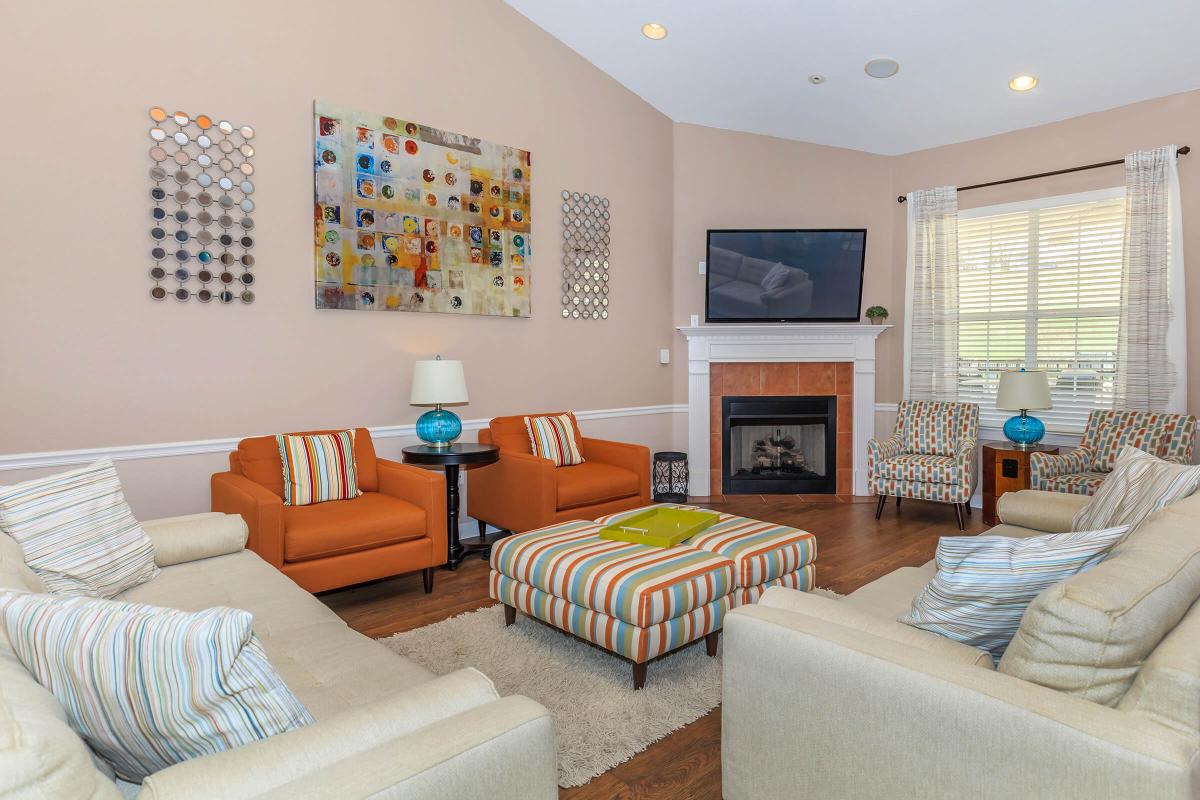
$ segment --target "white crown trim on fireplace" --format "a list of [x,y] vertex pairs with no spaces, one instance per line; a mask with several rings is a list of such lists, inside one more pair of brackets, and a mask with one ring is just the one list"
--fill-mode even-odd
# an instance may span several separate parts
[[[853,416],[856,421],[872,420],[872,424],[853,424],[853,492],[857,495],[869,495],[869,482],[866,468],[867,444],[872,435],[875,410],[875,344],[877,337],[893,326],[850,324],[801,324],[755,325],[728,324],[679,327],[688,342],[688,452],[690,464],[699,465],[710,464],[710,404],[709,399],[710,365],[715,362],[850,362],[854,364]],[[690,474],[689,493],[698,497],[710,494],[708,469],[693,469]]]

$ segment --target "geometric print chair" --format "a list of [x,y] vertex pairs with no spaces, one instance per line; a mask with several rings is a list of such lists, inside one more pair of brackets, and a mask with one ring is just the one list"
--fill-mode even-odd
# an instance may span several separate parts
[[868,444],[868,471],[871,488],[879,498],[875,518],[880,519],[887,496],[895,497],[897,506],[903,497],[954,504],[960,531],[965,529],[963,514],[971,515],[969,501],[977,482],[976,453],[979,413],[978,405],[971,403],[932,401],[901,401],[892,437],[885,439],[871,439]]
[[1123,446],[1127,444],[1173,463],[1190,464],[1192,460],[1196,418],[1190,415],[1136,411],[1092,410],[1079,447],[1063,456],[1035,452],[1030,455],[1031,488],[1083,495],[1093,495],[1107,476]]

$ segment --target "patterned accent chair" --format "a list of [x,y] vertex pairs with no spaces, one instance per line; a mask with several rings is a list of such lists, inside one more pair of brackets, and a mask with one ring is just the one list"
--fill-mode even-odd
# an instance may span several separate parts
[[969,503],[977,482],[976,453],[979,413],[977,404],[939,401],[902,401],[894,429],[889,439],[871,439],[868,444],[868,471],[872,488],[879,497],[875,518],[880,519],[887,496],[895,497],[897,506],[903,497],[954,504],[960,530],[965,529],[963,513],[971,514]]
[[1114,462],[1124,445],[1128,444],[1165,460],[1183,464],[1192,463],[1196,420],[1195,416],[1141,411],[1094,410],[1090,412],[1080,446],[1069,453],[1058,455],[1034,452],[1030,456],[1030,470],[1031,488],[1072,494],[1093,495],[1111,470]]

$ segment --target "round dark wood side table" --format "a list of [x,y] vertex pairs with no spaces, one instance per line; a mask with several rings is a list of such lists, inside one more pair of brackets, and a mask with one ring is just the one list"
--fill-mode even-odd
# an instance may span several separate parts
[[455,443],[445,447],[435,447],[428,445],[413,445],[402,448],[404,463],[422,466],[439,466],[444,469],[446,481],[448,557],[446,568],[454,571],[467,554],[486,547],[482,545],[468,549],[461,543],[458,525],[459,499],[458,479],[460,467],[484,466],[499,461],[499,448],[495,445],[476,443]]

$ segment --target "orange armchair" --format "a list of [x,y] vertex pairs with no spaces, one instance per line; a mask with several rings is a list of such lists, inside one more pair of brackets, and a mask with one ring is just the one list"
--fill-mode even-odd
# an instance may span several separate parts
[[487,524],[513,532],[522,532],[573,519],[588,519],[650,504],[650,452],[643,446],[582,437],[574,414],[570,414],[576,438],[580,445],[585,462],[574,466],[555,467],[552,461],[534,456],[523,416],[499,417],[491,420],[488,428],[479,432],[479,442],[496,444],[501,449],[498,463],[468,471],[467,513],[479,522],[481,537]]
[[283,505],[282,463],[274,436],[245,438],[230,455],[230,471],[214,474],[211,479],[212,510],[243,516],[249,528],[248,547],[311,593],[418,570],[423,572],[425,593],[432,592],[433,568],[447,562],[445,478],[439,473],[377,458],[368,430],[360,428],[355,431],[354,456],[361,495],[357,498],[302,506]]

